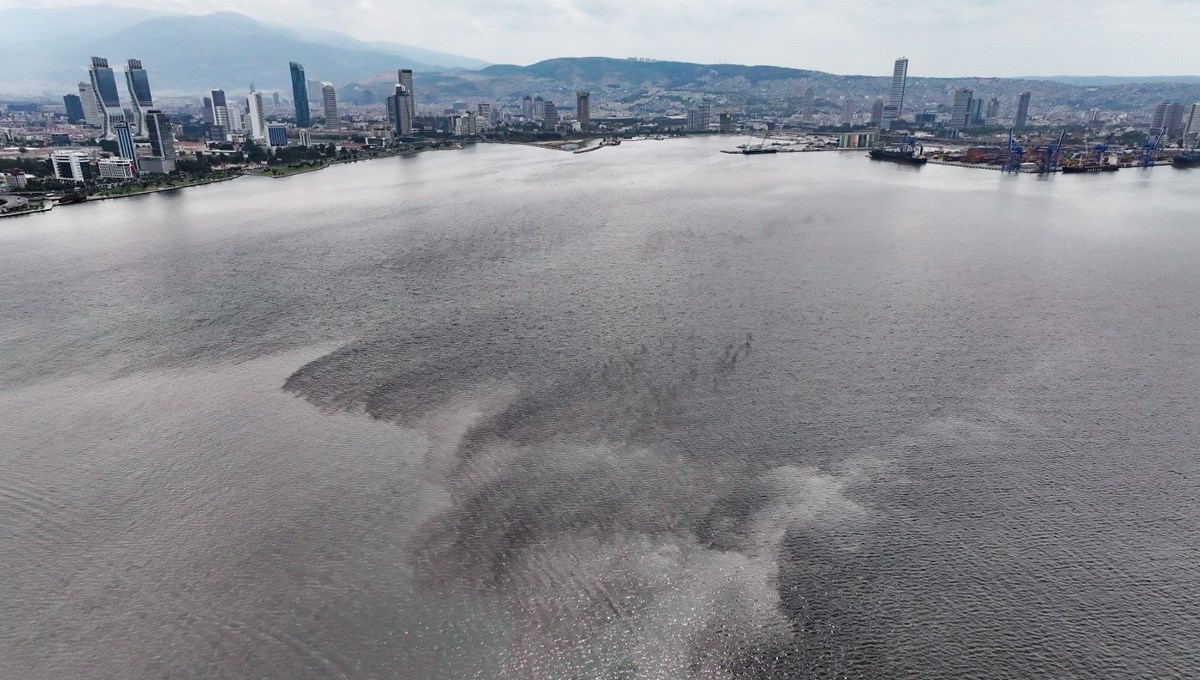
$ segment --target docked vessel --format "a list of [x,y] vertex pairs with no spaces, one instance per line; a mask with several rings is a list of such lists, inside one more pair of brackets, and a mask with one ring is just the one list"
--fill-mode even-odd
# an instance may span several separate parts
[[919,153],[917,149],[888,149],[878,148],[870,150],[869,157],[874,160],[890,161],[907,164],[922,165],[927,163],[929,160]]
[[1187,168],[1200,167],[1200,152],[1193,151],[1175,156],[1172,160],[1172,165],[1177,168]]
[[1095,173],[1108,172],[1115,172],[1121,168],[1117,165],[1105,163],[1093,163],[1089,162],[1062,166],[1061,171],[1065,174]]
[[759,147],[747,147],[740,149],[740,153],[744,155],[773,154],[777,153],[777,148],[769,147],[757,146]]

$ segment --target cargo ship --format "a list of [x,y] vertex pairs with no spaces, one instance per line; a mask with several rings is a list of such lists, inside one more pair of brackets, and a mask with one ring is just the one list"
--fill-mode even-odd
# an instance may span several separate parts
[[1200,152],[1193,151],[1175,156],[1172,160],[1172,165],[1177,168],[1187,168],[1200,167]]
[[773,147],[767,147],[760,146],[756,147],[746,147],[741,149],[740,153],[744,155],[773,154],[777,153],[777,149]]
[[870,150],[868,156],[874,160],[888,161],[916,165],[921,165],[925,164],[929,161],[915,149],[888,149],[879,148]]
[[1121,168],[1114,164],[1089,162],[1090,163],[1084,163],[1069,165],[1063,165],[1061,171],[1065,174],[1096,173],[1117,171]]

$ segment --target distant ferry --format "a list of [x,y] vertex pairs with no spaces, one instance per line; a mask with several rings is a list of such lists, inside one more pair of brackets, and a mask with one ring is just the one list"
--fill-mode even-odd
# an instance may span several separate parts
[[871,159],[876,160],[896,162],[905,164],[920,165],[926,164],[929,160],[916,150],[918,149],[891,149],[878,148],[871,149],[868,155]]
[[1116,165],[1107,163],[1083,163],[1072,165],[1063,165],[1061,171],[1065,174],[1095,173],[1119,171],[1120,167]]

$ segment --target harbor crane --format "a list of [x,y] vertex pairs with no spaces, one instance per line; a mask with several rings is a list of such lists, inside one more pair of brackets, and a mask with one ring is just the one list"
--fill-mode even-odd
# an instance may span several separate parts
[[1010,172],[1014,173],[1019,172],[1022,164],[1024,152],[1023,148],[1017,145],[1014,136],[1014,129],[1010,129],[1008,139],[1008,157],[1006,162],[1002,169],[1005,172]]
[[1143,151],[1139,167],[1146,168],[1154,166],[1157,158],[1157,151],[1166,133],[1165,127],[1157,132],[1153,137],[1151,137],[1143,147]]
[[1052,173],[1058,171],[1060,158],[1066,131],[1063,130],[1057,143],[1044,148],[1039,162],[1038,173]]

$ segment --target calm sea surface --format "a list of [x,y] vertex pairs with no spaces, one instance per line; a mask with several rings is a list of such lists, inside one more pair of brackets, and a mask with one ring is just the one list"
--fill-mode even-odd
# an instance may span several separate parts
[[736,139],[631,143],[583,156],[501,145],[354,164],[281,180],[250,178],[185,191],[71,207],[0,223],[0,678],[404,679],[1183,678],[1200,673],[1200,171],[1128,170],[1108,176],[1042,177],[873,163],[858,154],[718,155]]

